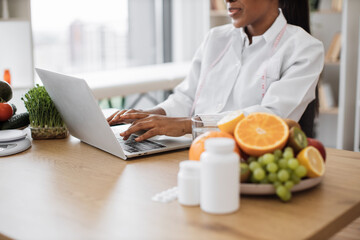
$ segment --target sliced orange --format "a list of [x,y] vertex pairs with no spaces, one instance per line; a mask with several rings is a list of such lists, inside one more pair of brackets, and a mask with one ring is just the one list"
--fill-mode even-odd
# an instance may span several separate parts
[[309,146],[300,151],[300,152],[297,156],[297,158],[300,164],[304,166],[307,170],[307,176],[311,178],[316,177],[318,177],[323,175],[325,171],[325,167],[323,158],[320,153],[316,148],[312,146]]
[[252,156],[260,156],[266,153],[270,153],[278,149],[282,149],[287,142],[289,135],[289,130],[288,126],[285,121],[281,118],[275,115],[267,113],[252,113],[239,122],[236,127],[234,132],[234,136],[238,144],[243,151],[248,154]]
[[223,132],[226,132],[232,135],[234,134],[234,131],[238,122],[245,118],[245,116],[242,111],[234,111],[224,116],[217,124],[218,128]]

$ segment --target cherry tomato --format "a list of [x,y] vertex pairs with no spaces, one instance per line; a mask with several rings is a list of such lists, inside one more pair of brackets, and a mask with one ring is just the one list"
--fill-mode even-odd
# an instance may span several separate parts
[[6,121],[10,118],[11,118],[13,114],[13,110],[10,104],[6,103],[0,103],[0,120],[1,122]]

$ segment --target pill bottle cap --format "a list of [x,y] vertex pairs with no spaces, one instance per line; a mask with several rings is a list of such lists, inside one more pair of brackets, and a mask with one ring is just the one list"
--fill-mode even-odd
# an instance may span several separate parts
[[191,160],[188,160],[180,162],[179,167],[180,165],[180,171],[185,173],[188,174],[195,175],[199,175],[200,173],[200,162],[198,161]]
[[233,139],[227,138],[210,138],[205,141],[205,149],[206,151],[217,152],[231,152],[233,151],[235,147],[235,143]]

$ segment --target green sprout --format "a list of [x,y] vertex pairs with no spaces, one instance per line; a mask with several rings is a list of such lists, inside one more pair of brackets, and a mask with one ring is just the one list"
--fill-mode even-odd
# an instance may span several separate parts
[[66,127],[60,114],[56,108],[52,100],[44,87],[37,85],[26,93],[21,99],[24,103],[27,110],[29,114],[30,122],[31,127],[41,128],[58,127]]

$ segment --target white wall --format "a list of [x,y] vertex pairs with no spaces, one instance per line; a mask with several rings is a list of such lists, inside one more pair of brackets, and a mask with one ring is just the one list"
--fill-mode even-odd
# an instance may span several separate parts
[[[33,60],[33,47],[31,25],[31,17],[30,0],[8,0],[8,5],[9,19],[4,20],[0,16],[0,26],[1,30],[0,43],[0,78],[2,79],[4,69],[9,69],[12,77],[12,86],[16,89],[20,88],[23,89],[32,87],[34,83]],[[0,9],[0,14],[2,14],[2,9]],[[2,4],[0,4],[0,8],[2,8]]]

